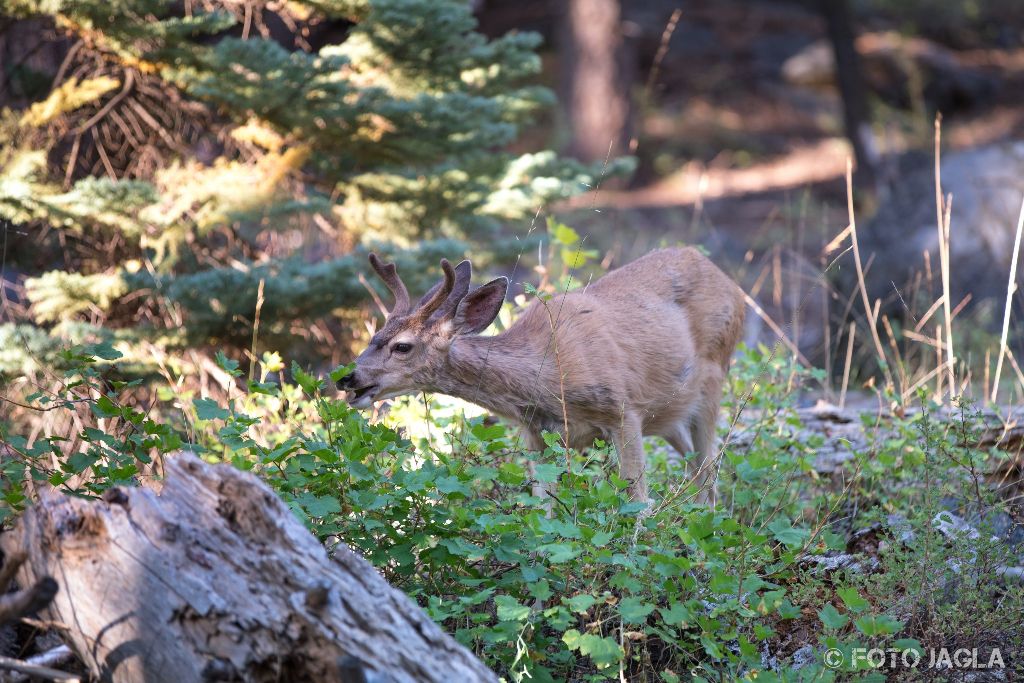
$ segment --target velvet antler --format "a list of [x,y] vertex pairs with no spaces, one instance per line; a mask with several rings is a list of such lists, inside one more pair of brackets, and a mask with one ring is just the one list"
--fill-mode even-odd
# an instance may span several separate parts
[[442,258],[440,262],[444,275],[443,281],[434,286],[420,301],[416,309],[416,315],[425,320],[446,302],[454,287],[456,279],[455,270],[447,259]]
[[[469,291],[472,274],[472,268],[469,260],[464,260],[454,267],[454,282],[448,295],[438,307],[430,312],[432,316],[439,319],[453,316],[459,304]],[[432,287],[421,299],[415,309],[420,310],[429,302],[434,301],[436,297],[440,297],[448,281],[446,277]]]
[[407,288],[398,275],[396,267],[393,263],[385,263],[374,253],[369,253],[369,260],[371,265],[394,296],[395,302],[390,312],[389,317],[404,315],[410,310],[410,300]]

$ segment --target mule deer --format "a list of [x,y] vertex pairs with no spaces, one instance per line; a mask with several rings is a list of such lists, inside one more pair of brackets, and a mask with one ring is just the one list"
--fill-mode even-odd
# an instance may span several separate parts
[[370,254],[370,263],[396,299],[386,323],[356,360],[354,370],[337,384],[353,407],[366,408],[376,401],[418,391],[436,392],[465,399],[521,425],[529,449],[543,449],[542,431],[558,432],[572,448],[588,448],[597,437],[613,442],[618,453],[620,473],[635,500],[648,500],[642,435],[661,435],[681,456],[696,450],[689,472],[701,490],[701,500],[715,504],[717,467],[715,442],[716,424],[728,363],[742,331],[745,308],[741,288],[695,248],[672,248],[655,251],[606,275],[585,288],[531,304],[505,332],[492,336],[479,336],[496,317],[506,296],[508,280],[501,277],[470,291],[471,265],[465,260],[453,268],[445,258],[440,261],[445,277],[414,305],[395,267]]

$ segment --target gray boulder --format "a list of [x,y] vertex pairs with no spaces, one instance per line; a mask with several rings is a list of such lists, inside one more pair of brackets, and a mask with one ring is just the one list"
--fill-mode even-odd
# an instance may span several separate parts
[[[950,225],[950,287],[953,307],[970,293],[972,306],[987,302],[1001,313],[1004,303],[1018,217],[1024,195],[1024,141],[989,145],[943,156],[941,172],[943,193],[953,195]],[[941,292],[940,265],[933,167],[930,162],[920,157],[900,168],[884,194],[877,212],[859,232],[863,261],[874,258],[867,279],[872,296],[887,302],[889,308],[902,307],[904,301],[917,304],[919,316]],[[925,272],[925,251],[929,254],[933,276],[931,291],[922,291],[920,301],[910,302],[915,274]],[[1017,271],[1017,283],[1024,282],[1024,266]],[[894,285],[899,289],[903,300],[896,296]],[[928,286],[922,277],[920,288]]]

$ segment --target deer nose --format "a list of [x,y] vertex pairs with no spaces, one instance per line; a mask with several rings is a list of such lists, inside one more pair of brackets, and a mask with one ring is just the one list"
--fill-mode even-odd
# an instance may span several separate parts
[[354,371],[349,374],[343,377],[337,381],[336,385],[339,390],[344,390],[352,388],[356,385],[355,377],[355,373]]

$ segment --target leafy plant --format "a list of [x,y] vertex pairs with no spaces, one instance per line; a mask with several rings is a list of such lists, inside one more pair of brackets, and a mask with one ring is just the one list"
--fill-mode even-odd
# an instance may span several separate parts
[[[678,464],[667,462],[661,444],[651,443],[652,507],[629,501],[609,449],[602,445],[583,453],[568,450],[550,433],[543,453],[526,453],[507,426],[478,417],[450,420],[443,439],[413,441],[386,421],[372,423],[324,390],[351,370],[340,366],[323,379],[293,363],[287,377],[281,356],[265,352],[252,379],[243,379],[238,362],[218,353],[217,364],[234,382],[226,401],[165,389],[150,408],[142,411],[139,380],[113,379],[123,359],[111,344],[65,351],[66,370],[60,392],[25,397],[36,409],[73,412],[86,427],[80,431],[31,439],[4,433],[2,513],[7,520],[29,501],[40,482],[86,497],[160,475],[162,458],[182,447],[260,474],[328,547],[343,542],[368,558],[390,582],[408,592],[438,622],[509,680],[617,680],[658,676],[662,680],[833,680],[820,655],[834,647],[847,656],[839,671],[877,673],[851,658],[855,647],[919,646],[966,635],[957,625],[967,609],[983,613],[970,622],[992,636],[1024,602],[1021,591],[992,580],[1004,552],[994,540],[964,536],[950,544],[919,514],[908,519],[915,537],[878,554],[878,572],[816,571],[808,558],[847,549],[831,523],[852,490],[808,477],[814,445],[804,440],[791,386],[810,379],[809,374],[765,349],[746,350],[734,370],[730,409],[746,411],[743,426],[755,435],[742,450],[726,444],[721,489],[724,500],[714,511],[688,501],[694,494]],[[948,477],[947,455],[967,467],[981,456],[934,432],[928,414],[906,425],[919,434],[910,450],[902,438],[876,444],[894,468],[932,468],[929,477]],[[959,598],[917,610],[921,597],[941,587],[944,579],[964,587]],[[808,661],[790,662],[792,632],[821,633],[804,644],[815,653]],[[555,502],[549,512],[531,490],[530,462],[539,480],[551,484]]]

